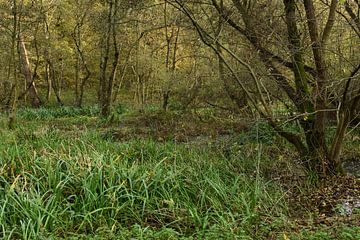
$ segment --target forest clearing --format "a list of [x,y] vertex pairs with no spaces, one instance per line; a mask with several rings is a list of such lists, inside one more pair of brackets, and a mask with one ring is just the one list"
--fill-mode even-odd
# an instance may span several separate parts
[[330,239],[359,240],[360,234],[360,5],[358,0],[277,0],[273,1],[257,0],[103,0],[0,0],[0,239],[282,239]]

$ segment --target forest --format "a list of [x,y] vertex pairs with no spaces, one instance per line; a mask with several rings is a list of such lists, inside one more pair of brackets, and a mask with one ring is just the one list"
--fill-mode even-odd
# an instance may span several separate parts
[[256,239],[335,239],[360,240],[360,0],[55,0],[0,0],[0,239]]

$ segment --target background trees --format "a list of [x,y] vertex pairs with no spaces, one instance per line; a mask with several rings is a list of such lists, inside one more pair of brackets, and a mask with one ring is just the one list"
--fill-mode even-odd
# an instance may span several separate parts
[[[114,104],[130,104],[142,110],[150,104],[165,109],[184,109],[213,106],[237,112],[248,108],[247,114],[254,111],[264,118],[279,134],[290,142],[303,158],[303,165],[312,170],[326,174],[337,171],[340,165],[341,147],[348,127],[357,114],[360,100],[357,84],[359,73],[359,48],[360,30],[358,1],[305,1],[301,3],[291,0],[267,1],[209,0],[205,1],[175,0],[156,1],[90,0],[62,1],[44,0],[15,0],[1,2],[0,8],[1,54],[1,100],[3,108],[12,111],[11,119],[15,119],[16,103],[37,107],[42,105],[63,104],[80,106],[97,103],[100,107],[102,116],[107,117],[111,115]],[[336,120],[335,133],[330,132],[334,125]],[[292,115],[287,117],[284,111]]]

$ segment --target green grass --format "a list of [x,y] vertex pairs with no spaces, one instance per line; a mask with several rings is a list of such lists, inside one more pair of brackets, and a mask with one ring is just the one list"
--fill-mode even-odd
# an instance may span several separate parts
[[[273,161],[265,152],[262,141],[255,141],[259,136],[255,129],[250,137],[253,141],[249,144],[233,145],[229,154],[224,154],[223,149],[205,145],[195,146],[168,141],[160,143],[150,139],[115,142],[104,137],[104,130],[100,121],[95,118],[97,110],[92,108],[84,109],[61,108],[57,109],[19,110],[19,128],[13,131],[6,130],[4,116],[0,123],[0,238],[6,239],[187,239],[283,239],[284,232],[288,231],[286,218],[287,212],[286,195],[279,185],[265,177],[263,173]],[[314,233],[305,231],[300,234],[288,234],[296,239],[319,239],[322,229]],[[342,233],[350,239],[357,234],[356,229],[345,229]]]
[[98,115],[100,111],[98,106],[89,106],[81,108],[74,107],[68,106],[65,106],[61,107],[54,107],[48,108],[42,107],[38,109],[28,108],[23,108],[18,111],[18,118],[22,120],[49,120],[59,118],[71,117],[88,116],[96,116]]

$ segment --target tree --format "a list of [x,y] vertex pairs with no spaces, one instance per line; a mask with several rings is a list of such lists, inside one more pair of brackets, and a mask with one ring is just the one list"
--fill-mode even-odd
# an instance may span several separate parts
[[11,50],[10,48],[11,54],[10,53],[11,59],[8,70],[8,79],[13,73],[13,81],[11,90],[9,98],[9,102],[11,102],[10,110],[8,127],[12,130],[15,126],[16,118],[17,104],[18,99],[17,101],[18,90],[17,92],[18,84],[17,74],[16,59],[16,41],[17,43],[19,33],[18,32],[19,22],[18,9],[18,5],[16,0],[13,0],[12,5],[12,20],[11,43]]
[[32,72],[28,54],[24,41],[21,37],[19,37],[18,42],[18,51],[20,56],[20,60],[24,77],[25,77],[26,82],[26,86],[27,86],[23,94],[20,95],[20,97],[25,95],[28,93],[32,108],[33,107],[38,107],[41,105],[41,101],[39,97],[38,92],[35,85],[35,82],[36,70],[34,75]]
[[168,10],[168,4],[166,0],[164,3],[164,20],[165,30],[164,35],[165,33],[166,47],[166,55],[165,60],[166,74],[170,79],[166,82],[164,88],[162,92],[163,97],[162,106],[163,110],[167,110],[169,102],[171,92],[170,87],[173,81],[171,81],[174,77],[175,72],[176,68],[176,61],[178,48],[178,44],[180,31],[180,27],[175,25],[175,23],[169,23]]
[[101,109],[101,114],[103,117],[107,117],[110,115],[111,111],[113,92],[114,83],[116,75],[118,65],[119,61],[119,52],[117,40],[117,33],[116,22],[118,21],[119,1],[117,0],[111,0],[106,2],[106,8],[107,6],[106,15],[105,30],[104,37],[101,44],[101,61],[100,65],[99,90],[99,97]]
[[83,42],[82,33],[86,19],[88,18],[88,13],[91,9],[92,2],[83,3],[82,1],[76,1],[75,7],[75,11],[76,19],[75,24],[72,35],[76,51],[76,57],[75,80],[75,103],[78,107],[82,107],[85,86],[91,76],[91,72],[88,64],[86,58],[83,47]]
[[[255,109],[283,137],[294,146],[301,156],[303,165],[308,169],[323,175],[327,175],[341,170],[341,163],[340,156],[346,130],[359,104],[359,93],[348,99],[348,87],[345,86],[340,108],[336,110],[329,107],[329,96],[328,92],[334,82],[330,77],[330,70],[326,62],[330,57],[327,51],[327,43],[333,31],[338,1],[334,0],[326,10],[327,18],[324,25],[319,20],[319,14],[316,10],[316,5],[310,0],[304,0],[302,6],[293,0],[283,0],[284,20],[273,17],[280,7],[280,2],[252,1],[231,0],[223,8],[218,0],[212,0],[205,3],[209,11],[216,11],[241,39],[246,39],[258,56],[269,75],[271,81],[275,82],[278,88],[282,90],[298,115],[293,120],[299,121],[300,129],[296,132],[286,130],[284,126],[289,120],[283,121],[277,119],[268,100],[263,95],[263,87],[254,68],[233,50],[223,44],[201,24],[200,18],[196,18],[196,14],[190,7],[199,4],[191,1],[183,1],[175,0],[174,5],[181,9],[191,21],[204,43],[212,49],[222,60],[228,69],[239,81],[239,85],[246,94]],[[256,87],[255,94],[250,91],[248,86],[243,83],[231,65],[229,58],[234,59],[248,69]],[[336,134],[329,136],[328,131],[329,126],[328,115],[329,111],[337,111],[339,115],[339,120],[336,126]],[[288,47],[283,57],[275,51],[279,52],[278,39]],[[348,78],[352,80],[358,69],[355,69]],[[274,27],[271,31],[261,21]],[[287,29],[287,36],[281,33],[283,29]],[[306,26],[302,25],[303,20],[307,22]],[[292,73],[292,78],[288,73],[289,69]],[[209,8],[210,4],[214,8]],[[222,51],[218,51],[220,46]],[[326,140],[331,137],[331,141]]]

